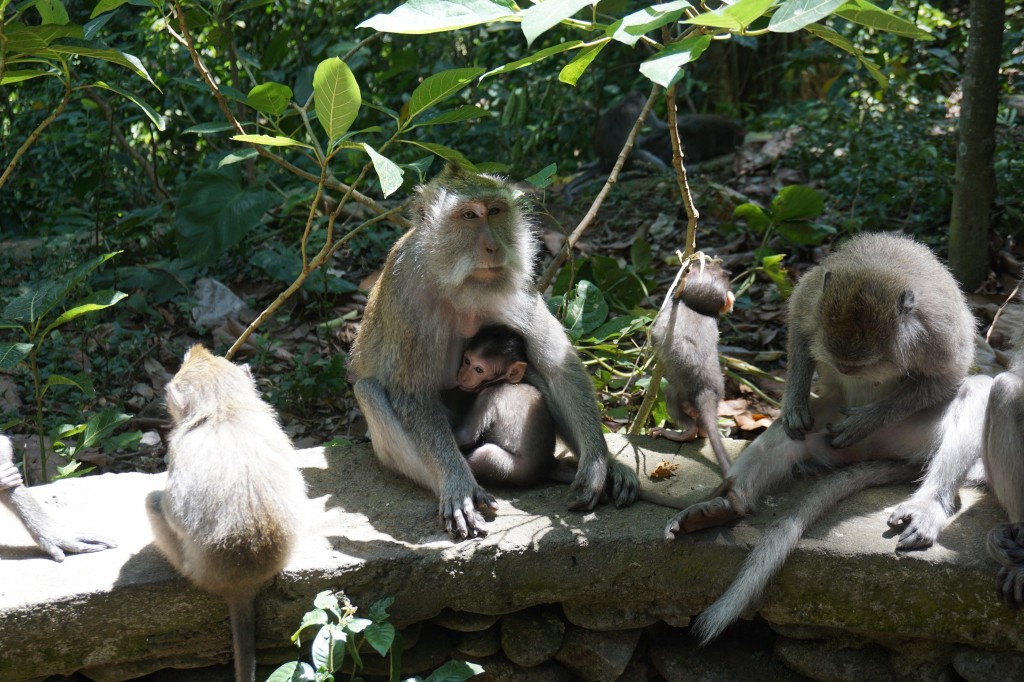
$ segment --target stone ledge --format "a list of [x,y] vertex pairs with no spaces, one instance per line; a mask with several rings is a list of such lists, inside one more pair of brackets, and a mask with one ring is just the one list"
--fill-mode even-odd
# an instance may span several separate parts
[[[736,526],[706,531],[668,545],[661,540],[664,524],[675,511],[643,503],[619,511],[607,505],[585,514],[566,511],[567,487],[553,484],[530,490],[495,489],[500,508],[485,539],[453,544],[441,530],[431,495],[386,473],[376,462],[368,445],[300,452],[311,501],[310,526],[288,568],[258,599],[258,647],[280,652],[319,590],[343,590],[363,608],[380,596],[394,595],[393,620],[400,625],[433,618],[445,610],[488,615],[507,614],[541,604],[560,604],[570,623],[594,630],[638,629],[659,621],[681,627],[723,591],[766,525],[789,510],[805,482],[766,500],[761,512]],[[97,554],[71,556],[61,565],[44,557],[6,508],[0,516],[0,616],[5,646],[0,647],[0,679],[11,682],[79,670],[106,671],[96,679],[123,679],[168,666],[228,661],[229,637],[225,606],[179,579],[153,548],[143,502],[149,491],[163,487],[164,475],[110,474],[37,487],[33,492],[58,518],[115,538],[120,547]],[[984,536],[1003,516],[991,497],[965,489],[963,509],[933,548],[919,553],[895,554],[895,540],[884,522],[892,508],[910,494],[911,486],[890,486],[864,492],[840,505],[813,526],[759,606],[758,614],[787,635],[830,633],[879,641],[891,647],[959,643],[982,649],[1024,651],[1024,618],[997,603],[992,588],[995,566],[984,553]],[[666,459],[681,465],[672,481],[654,482],[641,475],[643,486],[695,502],[719,484],[717,468],[707,443],[678,445],[665,441],[609,435],[609,446],[620,460],[647,472]],[[733,456],[743,443],[726,441]]]

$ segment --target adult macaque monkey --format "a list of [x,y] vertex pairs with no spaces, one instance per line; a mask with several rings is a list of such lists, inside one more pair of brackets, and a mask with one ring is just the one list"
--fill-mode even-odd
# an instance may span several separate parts
[[722,267],[720,261],[712,261],[701,254],[693,260],[687,261],[677,274],[653,325],[652,334],[655,351],[668,382],[665,398],[668,412],[677,426],[690,426],[681,432],[662,429],[651,430],[651,436],[663,436],[679,443],[694,439],[699,434],[709,438],[723,475],[728,475],[730,465],[717,425],[717,406],[724,394],[724,381],[718,359],[718,316],[731,311],[735,297],[731,291],[728,274]]
[[[684,510],[668,522],[666,538],[733,521],[751,512],[762,495],[792,477],[797,465],[818,464],[828,467],[866,461],[822,480],[807,496],[794,515],[772,528],[746,559],[738,577],[726,593],[700,616],[694,626],[704,642],[714,638],[749,606],[781,566],[807,526],[840,499],[867,486],[912,478],[925,465],[929,466],[922,487],[937,497],[954,494],[974,459],[980,457],[981,427],[991,379],[966,376],[973,357],[975,322],[954,279],[929,249],[909,239],[885,234],[862,234],[852,239],[800,279],[789,302],[789,368],[781,418],[749,446],[733,464],[729,476],[713,498]],[[937,533],[935,518],[919,519],[917,508],[904,519],[913,534],[922,520],[925,533]],[[818,399],[809,396],[814,369],[818,369]],[[910,460],[911,468],[900,462],[871,462],[878,459]],[[928,513],[948,516],[941,503]]]
[[468,342],[457,378],[458,387],[464,391],[477,393],[474,403],[454,431],[457,444],[464,451],[472,473],[478,480],[524,486],[532,485],[542,479],[555,463],[555,424],[539,390],[527,383],[521,383],[528,366],[525,340],[508,327],[490,326],[482,329]]
[[63,530],[32,495],[28,488],[24,486],[22,478],[13,459],[13,449],[10,439],[5,435],[0,434],[0,501],[13,510],[38,546],[57,562],[63,562],[67,553],[89,553],[116,547],[116,543],[100,536]]
[[432,491],[439,499],[439,512],[446,530],[457,539],[485,535],[485,521],[478,508],[495,509],[495,499],[478,485],[454,438],[440,395],[443,390],[453,388],[465,341],[487,324],[507,325],[525,338],[529,362],[528,379],[542,394],[561,438],[579,458],[579,469],[571,488],[571,509],[593,509],[608,483],[618,506],[634,502],[639,483],[633,470],[609,459],[591,382],[562,327],[531,283],[531,269],[536,247],[522,191],[499,177],[474,173],[453,164],[420,190],[414,206],[414,227],[395,244],[368,301],[359,333],[352,347],[349,369],[355,395],[367,420],[375,452],[384,465]]
[[180,370],[167,386],[167,407],[174,425],[168,443],[169,460],[166,490],[152,492],[146,502],[157,548],[182,575],[204,590],[224,598],[228,604],[232,631],[236,681],[251,682],[255,679],[255,615],[253,601],[259,590],[284,567],[300,530],[300,517],[306,498],[304,481],[295,464],[294,451],[272,408],[262,400],[247,366],[237,366],[196,344],[186,353]]
[[1024,337],[1018,340],[1008,371],[995,377],[985,418],[983,451],[984,463],[988,485],[1007,514],[1009,522],[997,525],[988,535],[988,550],[991,557],[1001,564],[996,579],[996,589],[1002,599],[1011,607],[1018,608],[1024,603]]

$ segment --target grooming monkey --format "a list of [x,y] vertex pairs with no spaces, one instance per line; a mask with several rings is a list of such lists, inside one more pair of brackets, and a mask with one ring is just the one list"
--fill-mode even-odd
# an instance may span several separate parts
[[522,192],[501,178],[471,172],[451,163],[435,180],[420,188],[414,207],[414,227],[393,246],[382,272],[369,297],[361,327],[350,353],[349,376],[368,424],[373,447],[381,463],[433,492],[439,498],[439,512],[446,530],[457,539],[486,535],[485,521],[478,508],[495,510],[495,499],[477,483],[446,418],[440,392],[453,387],[465,341],[487,324],[510,326],[527,341],[528,381],[542,393],[559,435],[579,458],[579,469],[571,488],[571,509],[592,510],[608,483],[617,506],[634,502],[639,482],[631,469],[610,459],[601,428],[596,399],[590,380],[563,329],[531,282],[531,269],[536,247]]
[[[793,515],[774,526],[747,558],[733,586],[697,619],[695,628],[704,643],[717,636],[755,600],[795,546],[806,527],[842,498],[866,487],[913,478],[927,464],[927,472],[921,487],[939,502],[926,509],[913,505],[899,523],[908,526],[901,538],[937,534],[945,522],[970,461],[980,457],[982,423],[991,379],[982,376],[965,378],[973,356],[975,322],[952,275],[926,247],[908,238],[885,234],[863,234],[853,238],[800,279],[789,302],[789,368],[781,418],[750,445],[732,465],[729,477],[711,499],[694,505],[672,518],[666,528],[666,538],[737,520],[751,512],[763,494],[792,478],[797,465],[817,464],[831,467],[862,462],[819,481]],[[815,368],[819,376],[817,399],[809,396]]]
[[718,315],[732,311],[734,296],[730,289],[729,277],[719,261],[708,261],[702,256],[696,260],[689,261],[680,269],[667,294],[652,328],[652,336],[656,354],[668,382],[665,398],[669,415],[678,426],[692,425],[682,433],[659,428],[651,431],[652,436],[663,436],[678,442],[692,440],[699,434],[709,438],[723,475],[727,477],[730,465],[717,426],[717,408],[724,394],[724,381],[718,359]]
[[181,368],[167,387],[167,407],[174,425],[168,440],[169,461],[166,490],[152,492],[146,502],[157,548],[182,575],[204,590],[224,598],[228,604],[232,631],[236,681],[253,682],[255,675],[255,616],[253,600],[261,588],[284,568],[300,530],[300,516],[305,499],[305,483],[294,462],[294,451],[272,408],[262,400],[248,367],[235,365],[196,344],[186,353]]
[[1010,607],[1019,608],[1024,602],[1024,425],[1024,337],[1017,341],[1008,371],[1001,373],[994,380],[985,417],[983,450],[984,466],[988,485],[1007,515],[1009,522],[997,525],[988,535],[988,553],[1001,565],[995,581],[997,593]]
[[67,553],[89,553],[116,547],[116,543],[103,537],[90,534],[64,531],[46,511],[44,507],[34,498],[28,488],[24,486],[22,478],[13,460],[13,451],[10,439],[5,435],[0,434],[0,501],[13,510],[38,546],[57,562],[63,562]]
[[523,381],[528,364],[525,340],[508,327],[490,326],[481,329],[468,343],[457,378],[458,387],[464,391],[477,393],[474,403],[454,431],[456,442],[465,453],[471,471],[478,480],[524,486],[532,485],[542,479],[555,463],[555,424],[539,390]]

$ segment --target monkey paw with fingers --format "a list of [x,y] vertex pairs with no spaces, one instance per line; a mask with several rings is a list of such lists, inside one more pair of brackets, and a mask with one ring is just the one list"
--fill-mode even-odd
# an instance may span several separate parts
[[91,553],[117,547],[116,543],[104,537],[83,533],[60,534],[49,532],[35,538],[38,545],[57,562],[63,562],[67,554]]
[[879,417],[879,411],[876,407],[870,405],[861,407],[845,407],[839,411],[846,417],[836,424],[828,424],[827,428],[830,434],[827,440],[830,447],[840,449],[850,446],[860,441],[881,427],[882,421]]
[[485,537],[487,534],[485,517],[480,513],[480,509],[493,513],[497,510],[497,501],[481,487],[475,485],[473,490],[464,494],[454,493],[442,495],[439,505],[439,513],[442,518],[446,531],[455,539],[465,539],[477,537]]
[[629,466],[617,461],[612,461],[609,465],[607,480],[607,491],[608,495],[616,507],[624,507],[633,504],[638,498],[640,490],[639,480],[636,474]]
[[1002,523],[991,530],[986,541],[989,555],[1002,565],[996,576],[995,586],[998,595],[1010,608],[1019,608],[1024,602],[1024,523]]
[[23,480],[17,467],[11,461],[4,464],[0,464],[0,490],[5,490],[15,488],[23,485]]
[[575,511],[588,511],[594,509],[598,503],[608,481],[608,461],[602,456],[592,458],[585,463],[581,461],[574,479],[570,487],[571,501],[568,509]]
[[715,497],[690,506],[672,517],[666,526],[665,537],[666,541],[673,541],[680,533],[691,533],[701,530],[725,524],[742,518],[743,514],[737,511],[728,497]]
[[787,436],[792,440],[804,440],[806,433],[813,428],[814,422],[808,399],[783,402],[782,423]]
[[903,528],[896,545],[896,550],[908,550],[925,549],[933,545],[939,534],[945,526],[948,519],[948,514],[939,502],[931,500],[926,502],[909,501],[898,506],[888,519],[887,524],[894,529]]

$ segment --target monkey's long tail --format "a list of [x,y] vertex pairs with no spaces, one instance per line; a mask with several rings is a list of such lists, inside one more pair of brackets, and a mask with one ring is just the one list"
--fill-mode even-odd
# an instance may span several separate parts
[[255,615],[254,602],[251,597],[240,598],[228,600],[229,613],[232,632],[234,657],[235,677],[236,682],[255,682]]
[[737,577],[724,594],[697,618],[692,627],[702,646],[715,638],[738,618],[760,595],[769,582],[781,569],[786,559],[795,548],[806,529],[827,510],[846,497],[869,487],[911,480],[920,474],[920,468],[901,461],[879,461],[857,464],[837,471],[813,486],[792,515],[781,520],[767,530],[756,547],[747,556]]

